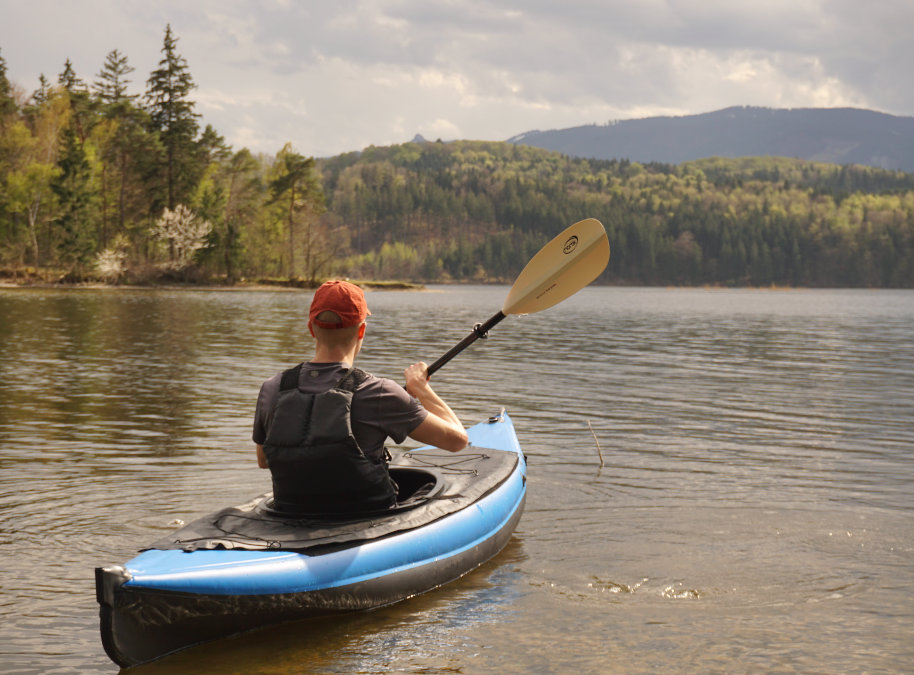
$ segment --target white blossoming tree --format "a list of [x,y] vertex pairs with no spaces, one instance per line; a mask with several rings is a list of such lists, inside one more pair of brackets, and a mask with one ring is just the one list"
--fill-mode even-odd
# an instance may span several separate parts
[[119,234],[115,238],[112,244],[97,254],[95,261],[95,266],[97,271],[106,282],[111,283],[117,283],[127,270],[126,266],[128,242],[127,238],[123,235]]
[[169,269],[182,270],[190,265],[196,252],[208,246],[207,237],[212,230],[212,225],[207,221],[198,219],[196,215],[186,206],[179,204],[172,210],[166,208],[162,215],[152,228],[152,234],[154,238],[167,243],[169,252],[169,260],[164,266]]

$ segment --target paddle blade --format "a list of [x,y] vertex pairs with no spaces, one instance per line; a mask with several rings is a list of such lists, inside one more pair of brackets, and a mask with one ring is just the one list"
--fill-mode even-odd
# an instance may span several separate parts
[[601,223],[595,219],[586,219],[570,226],[543,247],[526,266],[517,278],[506,299],[502,311],[505,315],[534,313],[548,308],[569,297],[598,277],[607,265],[610,255],[610,247],[606,233]]

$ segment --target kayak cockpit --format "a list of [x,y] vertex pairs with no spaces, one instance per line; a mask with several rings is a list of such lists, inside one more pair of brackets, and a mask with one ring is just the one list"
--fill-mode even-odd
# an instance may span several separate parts
[[440,472],[430,468],[391,466],[388,471],[398,488],[398,498],[395,504],[387,508],[367,511],[348,512],[335,514],[328,511],[291,511],[284,509],[277,509],[272,496],[262,499],[256,508],[257,512],[280,518],[297,519],[308,519],[321,518],[330,520],[337,519],[347,519],[386,516],[417,508],[438,496],[445,489],[445,478]]
[[203,550],[260,550],[315,551],[327,546],[356,545],[360,542],[381,538],[420,527],[468,507],[509,479],[521,460],[515,451],[472,446],[459,454],[433,448],[394,452],[390,467],[391,475],[400,485],[404,498],[393,507],[369,513],[325,514],[279,512],[272,505],[272,493],[262,495],[245,504],[225,509],[196,520],[148,547],[150,549],[194,551]]

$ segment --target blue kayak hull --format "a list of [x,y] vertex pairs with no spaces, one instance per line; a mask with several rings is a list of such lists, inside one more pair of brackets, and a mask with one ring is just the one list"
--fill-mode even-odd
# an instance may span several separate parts
[[436,588],[460,577],[492,558],[506,545],[522,515],[526,494],[526,465],[510,419],[505,413],[468,429],[473,451],[517,454],[510,473],[496,487],[467,506],[427,524],[369,540],[323,546],[306,552],[285,550],[147,550],[123,566],[96,569],[96,589],[100,609],[102,642],[111,659],[123,667],[151,661],[189,646],[281,622],[380,607]]

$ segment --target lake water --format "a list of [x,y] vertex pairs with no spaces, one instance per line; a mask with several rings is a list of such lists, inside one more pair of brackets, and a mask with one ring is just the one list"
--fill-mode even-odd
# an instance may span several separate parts
[[[909,672],[914,654],[914,291],[796,291],[588,288],[555,308],[527,317],[510,317],[435,375],[436,388],[468,425],[507,407],[530,462],[527,509],[511,544],[490,563],[451,585],[392,607],[318,623],[298,623],[196,648],[136,670],[141,673],[386,673]],[[254,400],[262,379],[311,355],[304,323],[310,293],[294,291],[0,290],[0,673],[115,673],[100,644],[92,568],[124,561],[178,524],[269,490],[269,473],[257,469],[250,434]],[[369,330],[359,366],[398,379],[412,360],[432,361],[501,307],[506,287],[443,287],[424,292],[371,292]]]

